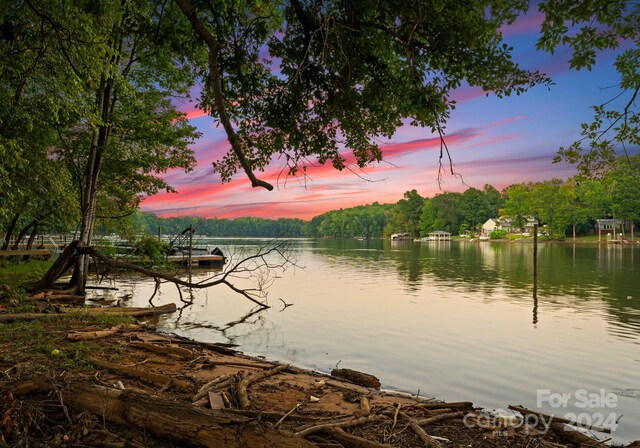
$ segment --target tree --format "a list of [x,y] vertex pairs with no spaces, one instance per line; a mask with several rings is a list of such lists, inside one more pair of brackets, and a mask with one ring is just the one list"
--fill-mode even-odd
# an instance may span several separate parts
[[640,166],[640,157],[636,156],[632,158],[620,160],[618,166],[609,175],[607,180],[611,182],[612,186],[612,211],[615,218],[628,221],[631,225],[631,239],[634,240],[634,229],[635,221],[640,220]]
[[[392,136],[406,118],[414,126],[426,127],[443,137],[446,120],[455,105],[448,93],[465,82],[501,96],[518,93],[535,84],[548,81],[543,75],[524,70],[511,60],[511,48],[502,43],[500,28],[505,22],[511,23],[527,4],[519,0],[488,0],[471,2],[414,0],[410,2],[361,0],[351,1],[290,0],[279,2],[250,1],[201,3],[191,0],[177,0],[178,5],[191,24],[194,34],[209,55],[202,69],[205,74],[205,85],[199,105],[223,126],[231,146],[231,151],[213,165],[225,182],[242,169],[254,187],[274,188],[269,182],[258,178],[255,171],[264,171],[275,156],[283,162],[286,174],[304,176],[308,166],[329,163],[339,171],[353,164],[361,167],[381,160],[382,154],[375,138]],[[449,152],[443,140],[440,157]]]
[[530,185],[522,183],[523,184],[514,184],[506,188],[503,193],[505,198],[504,208],[500,210],[500,214],[510,218],[515,226],[520,228],[522,231],[527,221],[527,216],[532,214],[531,193]]
[[[41,123],[59,137],[50,155],[67,164],[72,173],[77,189],[81,215],[79,250],[90,246],[96,221],[102,208],[105,217],[133,210],[137,205],[139,194],[152,194],[161,189],[172,190],[157,174],[175,167],[190,169],[195,160],[188,146],[197,135],[172,100],[177,96],[184,96],[192,84],[192,66],[183,62],[190,55],[188,47],[175,38],[182,14],[160,1],[135,0],[124,2],[114,0],[97,4],[77,4],[42,1],[35,4],[28,0],[14,4],[5,11],[4,23],[17,27],[34,28],[33,41],[52,53],[50,64],[45,66],[39,59],[32,64],[35,82],[21,87],[25,96],[43,98],[54,105],[57,114]],[[86,279],[87,256],[79,256],[71,286],[82,292]],[[21,39],[13,39],[2,49],[20,55]],[[48,77],[55,80],[54,85],[40,81]]]
[[533,215],[547,225],[549,235],[553,238],[563,240],[566,236],[566,232],[568,225],[572,223],[572,204],[575,199],[572,190],[566,188],[564,182],[558,178],[548,181],[533,183],[529,185],[529,202]]
[[570,67],[578,70],[585,69],[590,70],[596,62],[598,51],[618,49],[627,46],[616,57],[614,65],[620,77],[617,87],[619,91],[603,104],[594,106],[594,120],[590,123],[583,123],[581,127],[581,138],[567,147],[561,147],[555,161],[565,160],[576,165],[582,177],[601,177],[616,166],[617,150],[623,150],[628,166],[632,165],[626,148],[640,145],[640,116],[636,101],[640,86],[640,51],[637,47],[640,40],[638,24],[640,17],[640,4],[621,0],[542,0],[537,7],[545,16],[537,46],[541,49],[552,52],[560,46],[568,46],[572,52]]

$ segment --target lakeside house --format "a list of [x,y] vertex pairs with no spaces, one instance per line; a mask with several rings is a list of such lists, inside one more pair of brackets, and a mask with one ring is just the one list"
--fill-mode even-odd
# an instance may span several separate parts
[[420,241],[424,242],[429,241],[451,241],[451,238],[452,234],[448,232],[444,231],[432,231],[434,232],[429,232],[427,237],[423,237]]
[[391,235],[391,240],[394,241],[398,241],[411,240],[412,238],[410,233],[396,233]]
[[633,232],[630,223],[631,222],[620,219],[603,218],[597,219],[594,228],[594,234],[598,234],[598,241],[600,241],[602,234],[606,235],[608,239],[615,241],[619,240],[618,236]]
[[504,230],[510,233],[532,233],[535,225],[539,224],[538,220],[532,216],[525,216],[526,221],[522,229],[513,222],[513,219],[507,217],[493,218],[488,219],[482,226],[482,234],[488,234],[496,230]]
[[625,220],[619,219],[612,219],[609,218],[605,219],[597,219],[595,224],[594,233],[598,233],[602,232],[611,233],[615,231],[621,231],[624,227],[624,230],[629,230],[628,224]]

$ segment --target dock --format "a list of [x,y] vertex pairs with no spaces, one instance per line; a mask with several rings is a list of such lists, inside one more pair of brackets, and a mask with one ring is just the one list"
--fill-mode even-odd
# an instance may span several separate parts
[[28,250],[22,249],[17,249],[15,250],[0,250],[0,258],[5,257],[10,257],[15,256],[19,257],[26,256],[35,257],[45,259],[50,259],[53,251],[46,249],[32,249]]
[[[196,264],[200,266],[211,265],[218,265],[224,264],[226,258],[222,255],[192,255],[191,260],[192,265]],[[188,257],[181,255],[173,255],[167,257],[167,261],[174,263],[181,263],[188,264]]]

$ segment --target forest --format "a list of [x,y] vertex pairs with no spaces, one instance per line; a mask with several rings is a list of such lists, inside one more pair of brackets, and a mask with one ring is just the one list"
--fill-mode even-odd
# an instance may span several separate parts
[[576,177],[565,180],[555,179],[547,181],[513,184],[500,191],[490,185],[485,185],[482,190],[470,187],[463,192],[442,192],[430,198],[421,196],[415,189],[404,193],[404,197],[394,204],[370,204],[326,212],[307,221],[286,218],[270,219],[247,217],[232,219],[203,218],[192,216],[162,218],[146,213],[136,213],[116,226],[99,225],[97,230],[103,234],[117,232],[129,237],[139,234],[178,234],[191,224],[198,234],[216,237],[240,237],[383,238],[395,233],[406,232],[417,238],[435,230],[444,230],[454,234],[475,233],[487,219],[502,216],[510,217],[516,225],[528,216],[536,217],[550,239],[563,240],[569,235],[593,233],[595,220],[602,218],[622,219],[633,226],[640,220],[640,177],[638,167],[640,157],[622,160],[600,180]]

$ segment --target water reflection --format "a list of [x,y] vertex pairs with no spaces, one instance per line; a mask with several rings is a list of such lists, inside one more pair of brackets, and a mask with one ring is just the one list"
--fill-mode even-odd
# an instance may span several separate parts
[[357,271],[365,270],[373,274],[386,274],[391,265],[408,294],[417,294],[423,284],[430,282],[465,289],[468,293],[481,294],[487,302],[493,300],[493,292],[503,287],[510,299],[518,301],[533,301],[533,324],[538,323],[538,301],[543,308],[568,306],[585,310],[605,304],[611,317],[640,334],[640,319],[638,315],[640,308],[640,269],[633,263],[640,248],[631,246],[546,243],[540,243],[538,252],[539,280],[537,286],[533,281],[533,245],[529,243],[507,243],[439,242],[423,243],[376,241],[363,242],[341,241],[321,241],[318,248],[332,263],[347,266]]

